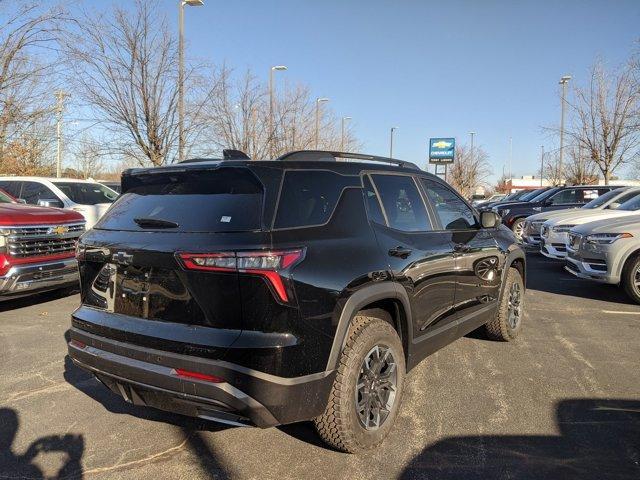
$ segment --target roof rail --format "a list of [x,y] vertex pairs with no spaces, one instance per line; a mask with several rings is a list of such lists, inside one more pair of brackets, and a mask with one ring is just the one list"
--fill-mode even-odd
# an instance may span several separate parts
[[298,161],[341,161],[341,159],[350,159],[371,162],[380,162],[395,165],[406,168],[410,168],[419,170],[419,167],[413,163],[401,160],[391,158],[372,155],[348,152],[317,150],[302,150],[285,153],[275,160]]

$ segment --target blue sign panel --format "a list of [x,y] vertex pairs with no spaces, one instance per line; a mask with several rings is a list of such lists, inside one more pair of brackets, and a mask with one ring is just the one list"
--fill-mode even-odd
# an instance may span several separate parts
[[455,138],[431,138],[429,144],[429,163],[453,163],[455,154]]

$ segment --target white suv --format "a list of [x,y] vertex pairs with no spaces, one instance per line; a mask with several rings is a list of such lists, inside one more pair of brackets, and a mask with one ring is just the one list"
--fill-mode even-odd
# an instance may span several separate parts
[[114,200],[118,197],[118,193],[111,189],[95,181],[63,178],[23,177],[0,177],[0,188],[28,204],[71,209],[82,214],[86,220],[86,230],[90,229],[106,211]]

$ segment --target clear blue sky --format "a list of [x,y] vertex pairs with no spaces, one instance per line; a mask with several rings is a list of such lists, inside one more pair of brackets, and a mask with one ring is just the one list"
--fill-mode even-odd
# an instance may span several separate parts
[[[599,55],[610,66],[626,60],[640,38],[640,1],[511,1],[343,0],[233,1],[205,0],[205,7],[186,7],[186,35],[190,55],[243,70],[248,68],[267,77],[270,65],[285,64],[290,70],[278,74],[278,81],[301,82],[310,85],[315,95],[329,97],[337,116],[353,116],[353,126],[367,153],[388,154],[389,128],[397,125],[393,155],[425,165],[428,138],[434,136],[456,136],[459,142],[468,142],[468,131],[477,131],[476,141],[489,153],[495,176],[500,175],[508,154],[509,137],[513,137],[513,171],[516,175],[537,173],[540,146],[557,148],[542,127],[559,123],[558,79],[568,73],[578,82],[584,81],[589,67]],[[177,24],[177,1],[158,1],[158,8],[166,9],[170,19]]]

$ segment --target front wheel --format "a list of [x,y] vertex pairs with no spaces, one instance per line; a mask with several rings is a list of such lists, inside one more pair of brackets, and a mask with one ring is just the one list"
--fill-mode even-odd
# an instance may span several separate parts
[[525,220],[524,218],[520,218],[516,220],[515,221],[512,226],[512,230],[515,236],[518,240],[522,240],[524,232],[524,226]]
[[640,255],[636,255],[634,258],[629,259],[623,270],[622,275],[621,283],[626,293],[631,299],[637,303],[640,303]]
[[397,333],[390,323],[386,312],[376,310],[371,312],[362,312],[355,317],[349,331],[346,345],[340,359],[337,373],[325,412],[314,420],[317,431],[324,441],[338,450],[353,453],[372,449],[380,445],[392,427],[399,408],[406,369],[402,345]]
[[508,271],[504,286],[499,303],[498,311],[496,317],[484,326],[489,337],[495,340],[508,341],[514,340],[518,335],[521,329],[523,317],[524,285],[522,276],[516,268],[510,267]]

